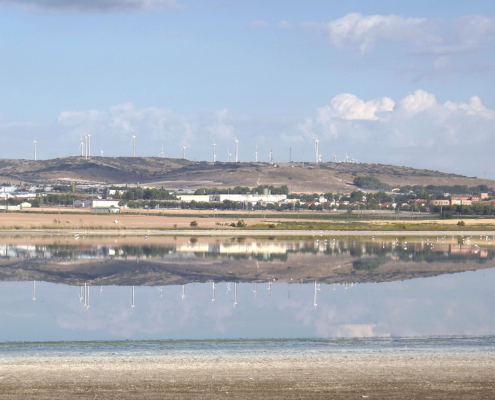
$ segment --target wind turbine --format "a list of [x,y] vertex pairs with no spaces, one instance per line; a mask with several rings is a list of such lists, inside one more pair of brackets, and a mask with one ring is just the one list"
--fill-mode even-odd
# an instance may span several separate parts
[[88,157],[92,156],[91,155],[90,142],[90,140],[91,136],[92,135],[88,134]]
[[185,161],[186,157],[186,149],[185,142],[182,147],[183,153],[183,158]]
[[337,154],[334,154],[334,163],[337,163]]
[[84,136],[85,142],[85,157],[87,160],[88,156],[88,136],[86,135]]
[[317,138],[315,139],[313,139],[315,143],[315,147],[316,161],[316,165],[319,161],[319,139]]
[[270,150],[270,155],[269,153],[270,161],[270,165],[273,165],[273,152],[274,151]]
[[162,145],[161,151],[158,156],[162,158],[164,158],[164,152],[163,147]]
[[104,151],[102,150],[100,150],[101,157],[103,157]]
[[235,162],[238,163],[238,146],[239,142],[236,137],[235,140]]
[[35,139],[33,143],[34,157],[34,161],[38,160],[37,159],[37,155],[36,153],[37,147],[37,142]]
[[135,137],[134,132],[132,129],[133,136],[132,134],[132,139],[133,153],[133,157],[137,156],[136,155],[135,147],[136,143],[136,135]]
[[229,149],[228,151],[228,161],[230,164],[231,160],[231,154]]
[[255,162],[258,162],[258,156],[257,145],[255,148],[255,152],[253,153],[255,156]]
[[84,157],[84,144],[82,136],[80,138],[80,143],[78,149],[80,148],[81,150],[81,157]]
[[213,161],[215,164],[216,160],[216,144],[217,143],[213,142]]

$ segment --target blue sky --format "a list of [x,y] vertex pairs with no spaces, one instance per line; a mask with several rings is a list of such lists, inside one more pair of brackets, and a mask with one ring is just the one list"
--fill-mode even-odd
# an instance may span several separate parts
[[233,151],[234,136],[238,136],[241,161],[252,161],[255,144],[260,149],[259,159],[266,161],[271,148],[276,161],[288,161],[290,146],[294,159],[314,159],[312,139],[319,137],[323,162],[347,154],[363,162],[379,162],[427,168],[495,178],[492,162],[495,139],[495,3],[484,1],[465,2],[457,1],[252,1],[124,0],[0,0],[0,158],[32,158],[32,140],[37,139],[39,159],[78,154],[79,136],[91,133],[92,155],[131,155],[131,129],[137,133],[137,155],[156,156],[163,145],[166,157],[180,157],[182,144],[186,143],[188,159],[211,160],[211,142],[216,141],[218,160],[226,161],[228,150]]

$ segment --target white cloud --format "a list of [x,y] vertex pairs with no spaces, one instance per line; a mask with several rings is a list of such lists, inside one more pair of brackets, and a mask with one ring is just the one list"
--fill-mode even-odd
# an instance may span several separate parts
[[277,25],[278,28],[283,29],[288,29],[293,27],[293,25],[287,21],[284,20],[284,21],[279,22]]
[[395,103],[391,98],[385,97],[373,100],[367,101],[366,102],[352,94],[345,93],[335,96],[332,100],[330,106],[318,108],[318,121],[323,125],[327,125],[331,118],[336,118],[348,120],[371,120],[375,121],[380,119],[375,113],[382,112],[390,112],[394,110]]
[[418,113],[432,107],[436,105],[436,99],[434,95],[422,90],[417,90],[412,94],[405,96],[400,102],[400,108],[407,113],[413,114]]
[[223,139],[231,139],[235,136],[233,134],[234,130],[234,126],[225,123],[232,118],[226,109],[222,109],[215,113],[216,118],[217,122],[209,127],[208,126],[208,130],[213,137]]
[[87,12],[91,13],[106,12],[148,12],[165,10],[170,9],[182,9],[186,7],[181,5],[174,0],[0,0],[0,5],[6,5],[17,6],[30,11],[72,12]]
[[448,101],[443,105],[447,110],[455,112],[459,110],[465,112],[469,116],[477,116],[488,119],[493,119],[495,116],[495,111],[488,108],[482,104],[481,100],[478,96],[474,96],[470,98],[470,103],[455,103]]
[[474,15],[466,16],[452,20],[420,18],[407,18],[397,15],[371,15],[367,16],[357,13],[350,13],[343,17],[326,23],[305,22],[300,25],[306,28],[314,29],[324,35],[332,45],[338,48],[348,47],[356,50],[362,55],[370,52],[377,42],[400,42],[405,43],[409,46],[407,50],[413,53],[423,54],[442,55],[476,51],[484,46],[495,42],[495,18],[482,15]]
[[364,16],[358,13],[351,13],[341,18],[324,24],[320,23],[303,23],[302,26],[318,30],[326,36],[330,43],[337,47],[341,47],[348,46],[356,49],[362,54],[369,52],[377,41],[381,40],[394,41],[405,41],[413,43],[417,45],[428,43],[434,43],[439,40],[432,32],[433,25],[426,18],[405,18],[401,16],[393,15],[378,15]]
[[247,23],[247,26],[251,28],[262,28],[268,26],[268,22],[260,20],[255,20]]

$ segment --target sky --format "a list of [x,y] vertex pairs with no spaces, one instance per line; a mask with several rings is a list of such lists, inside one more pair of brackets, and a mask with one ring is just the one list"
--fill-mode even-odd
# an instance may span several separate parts
[[495,179],[493,157],[495,134],[495,2],[357,0],[343,1],[241,0],[0,0],[0,158],[33,159],[33,143],[36,139],[38,160],[81,154],[80,138],[90,133],[92,156],[132,156],[131,136],[136,135],[136,156],[158,156],[162,148],[166,157],[180,158],[185,144],[187,159],[212,161],[213,142],[217,143],[217,160],[225,161],[239,139],[239,161],[253,161],[256,145],[259,161],[268,161],[272,149],[275,162],[288,162],[291,148],[293,161],[315,161],[314,140],[318,138],[322,161],[343,160],[347,155],[362,162],[402,165]]

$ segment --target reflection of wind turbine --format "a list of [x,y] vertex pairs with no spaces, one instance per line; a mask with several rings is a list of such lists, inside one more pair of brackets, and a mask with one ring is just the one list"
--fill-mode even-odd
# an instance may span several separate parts
[[159,287],[161,288],[156,288],[159,290],[160,294],[160,298],[162,298],[163,290],[163,286]]
[[135,309],[135,288],[136,287],[132,286],[132,290],[131,307],[131,312],[134,307]]
[[228,281],[226,284],[227,290],[226,294],[228,294],[228,293],[231,289],[230,288],[230,284]]
[[237,284],[235,281],[234,286],[234,300],[233,307],[234,307],[238,304],[237,301]]
[[181,299],[184,300],[185,294],[185,285],[182,285]]
[[80,292],[78,294],[79,299],[79,303],[81,304],[84,297],[83,292],[83,288],[84,287],[80,286]]
[[257,292],[257,283],[254,283],[254,289],[252,290],[256,298]]
[[35,301],[36,301],[36,281],[33,281],[33,289],[32,300]]
[[316,310],[317,304],[317,295],[318,285],[315,281],[314,297],[314,301],[313,305]]
[[271,297],[272,285],[272,284],[273,283],[269,282],[268,290],[269,292],[270,297]]
[[90,293],[89,289],[90,287],[88,284],[86,287],[87,292],[86,299],[87,300],[86,303],[86,308],[89,309],[90,305],[90,298],[89,293]]
[[87,285],[85,282],[84,287],[84,307],[88,306],[87,305]]
[[216,283],[212,282],[212,304],[215,300],[215,284]]

